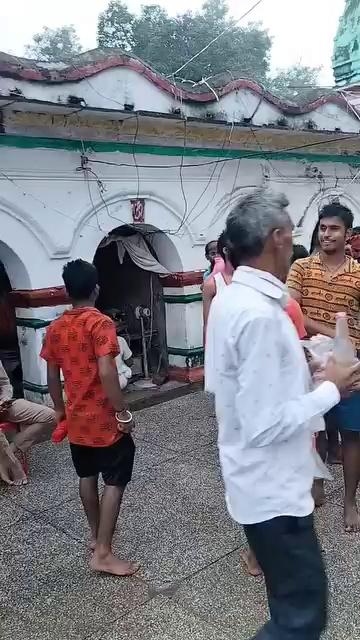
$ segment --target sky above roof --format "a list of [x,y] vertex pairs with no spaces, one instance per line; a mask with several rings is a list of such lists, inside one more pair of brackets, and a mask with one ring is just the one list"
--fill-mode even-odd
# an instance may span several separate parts
[[[246,20],[262,21],[273,38],[272,65],[273,70],[299,63],[322,67],[321,82],[324,86],[331,86],[333,82],[331,59],[333,48],[333,42],[339,19],[345,4],[344,0],[278,0],[264,0]],[[30,43],[34,33],[40,30],[43,25],[53,28],[66,24],[73,24],[77,29],[82,45],[86,50],[96,47],[96,30],[97,16],[108,4],[108,0],[63,0],[57,3],[46,0],[19,0],[13,3],[4,1],[0,5],[0,50],[17,55],[23,55],[26,44]],[[149,0],[148,4],[160,4],[173,14],[189,9],[199,8],[204,0]],[[228,4],[232,15],[237,18],[253,5],[256,0],[229,0]],[[147,0],[128,0],[128,7],[135,12]]]

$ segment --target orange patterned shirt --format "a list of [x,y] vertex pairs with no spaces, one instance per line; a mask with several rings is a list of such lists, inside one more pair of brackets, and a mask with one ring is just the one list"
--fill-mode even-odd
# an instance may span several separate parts
[[360,324],[359,320],[360,306],[360,265],[350,257],[346,257],[344,269],[332,275],[323,264],[320,255],[314,255],[307,258],[298,260],[293,264],[288,277],[287,286],[301,295],[300,305],[305,317],[324,324],[335,330],[337,312],[346,312],[348,316],[349,331],[357,349],[360,349]]
[[119,353],[116,331],[113,321],[94,308],[83,307],[67,311],[59,318],[52,322],[48,328],[41,353],[41,357],[50,363],[54,363],[62,369],[67,400],[66,413],[69,441],[74,444],[95,447],[105,447],[114,444],[121,436],[118,430],[114,410],[103,389],[99,375],[97,361],[99,357],[109,355],[115,358]]

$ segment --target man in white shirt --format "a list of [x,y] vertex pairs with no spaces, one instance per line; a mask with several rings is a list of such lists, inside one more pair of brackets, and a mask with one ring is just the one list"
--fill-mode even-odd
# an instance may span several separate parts
[[315,390],[311,390],[311,378],[304,354],[294,327],[284,310],[288,297],[285,283],[292,253],[292,223],[286,209],[289,204],[285,196],[264,190],[259,190],[240,201],[227,219],[226,231],[231,259],[236,270],[232,282],[211,307],[208,328],[208,345],[214,352],[209,359],[214,369],[211,376],[219,428],[218,443],[228,509],[233,519],[243,525],[249,543],[265,576],[271,620],[256,636],[256,640],[318,640],[326,625],[327,587],[323,562],[313,525],[314,504],[311,491],[315,471],[312,450],[312,434],[319,428],[313,422],[337,404],[341,393],[358,385],[360,376],[359,365],[351,368],[340,367],[331,360],[324,372],[324,382]]

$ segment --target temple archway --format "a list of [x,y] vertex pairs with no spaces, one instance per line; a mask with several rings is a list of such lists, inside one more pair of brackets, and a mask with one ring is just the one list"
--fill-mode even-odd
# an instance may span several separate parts
[[[160,384],[168,378],[168,336],[162,278],[181,269],[181,259],[171,239],[164,232],[150,225],[140,224],[137,225],[123,225],[112,230],[100,243],[94,257],[94,263],[99,271],[100,291],[98,302],[99,309],[112,317],[116,322],[119,334],[128,342],[134,358],[133,379],[149,378],[156,384]],[[139,309],[145,310],[141,320],[139,316]]]
[[15,395],[22,396],[22,369],[16,322],[16,314],[11,295],[14,288],[30,288],[30,280],[29,275],[23,263],[14,251],[4,242],[0,241],[0,359],[8,375],[13,386]]

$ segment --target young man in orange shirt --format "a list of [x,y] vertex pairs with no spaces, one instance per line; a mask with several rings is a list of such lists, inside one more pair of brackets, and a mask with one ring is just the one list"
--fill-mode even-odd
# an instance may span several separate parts
[[[63,279],[73,308],[49,325],[41,355],[47,362],[49,392],[52,398],[58,422],[66,417],[71,453],[75,469],[80,479],[80,495],[92,534],[91,548],[94,552],[90,564],[93,569],[119,576],[131,576],[139,568],[132,563],[118,559],[112,553],[112,542],[124,490],[132,475],[135,449],[131,434],[133,423],[131,414],[125,407],[114,358],[120,353],[114,322],[94,307],[99,292],[97,271],[93,265],[81,260],[75,260],[64,266]],[[100,503],[98,491],[98,477],[101,472],[105,487]],[[66,407],[63,398],[60,371],[64,375]]]

